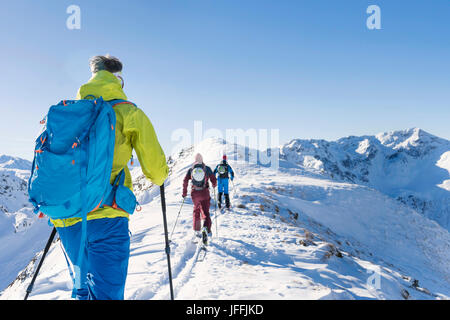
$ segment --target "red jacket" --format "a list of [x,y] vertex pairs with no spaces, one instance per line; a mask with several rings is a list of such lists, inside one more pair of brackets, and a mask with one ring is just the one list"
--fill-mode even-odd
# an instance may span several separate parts
[[[209,189],[208,191],[209,185],[210,181],[214,189],[217,185],[217,181],[215,176],[213,172],[210,167],[205,165],[206,179],[206,185],[204,189],[202,190],[195,190],[193,185],[191,191],[191,196],[193,196],[198,193],[205,193],[205,189],[207,192],[209,196]],[[192,168],[190,168],[187,173],[184,179],[183,184],[183,196],[184,198],[187,194],[187,190],[189,182],[191,178],[192,170]]]

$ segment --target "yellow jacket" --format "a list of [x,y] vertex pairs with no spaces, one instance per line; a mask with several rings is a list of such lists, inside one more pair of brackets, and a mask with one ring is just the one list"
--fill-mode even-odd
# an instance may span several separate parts
[[[119,172],[124,168],[126,176],[124,185],[133,191],[131,176],[127,164],[131,157],[133,148],[136,151],[143,173],[149,179],[155,184],[159,185],[163,184],[168,175],[168,167],[166,161],[165,155],[159,143],[152,124],[143,111],[131,104],[119,104],[114,107],[116,119],[115,144],[113,166],[110,181],[113,182]],[[91,79],[85,84],[80,87],[77,94],[77,100],[93,96],[97,98],[101,96],[106,101],[117,99],[128,100],[122,89],[121,83],[117,77],[108,71],[99,71],[93,75]],[[126,212],[108,207],[104,207],[88,214],[88,220],[104,218],[125,217],[130,216]],[[80,218],[51,220],[56,227],[68,227],[82,220]]]

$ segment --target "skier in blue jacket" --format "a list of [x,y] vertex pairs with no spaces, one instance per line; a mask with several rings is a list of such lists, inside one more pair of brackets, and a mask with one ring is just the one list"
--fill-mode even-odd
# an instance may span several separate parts
[[218,187],[218,205],[220,209],[222,206],[222,197],[224,194],[225,200],[226,209],[230,209],[229,186],[229,179],[234,180],[234,173],[231,167],[227,162],[227,156],[224,154],[222,162],[217,165],[214,171],[215,176],[217,173]]

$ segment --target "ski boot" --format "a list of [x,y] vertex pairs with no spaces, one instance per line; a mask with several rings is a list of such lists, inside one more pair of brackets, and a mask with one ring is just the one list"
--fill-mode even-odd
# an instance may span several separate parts
[[219,211],[222,207],[222,197],[223,193],[220,192],[218,195],[218,203]]
[[225,194],[225,198],[226,208],[227,211],[230,211],[230,207],[231,207],[229,194]]
[[202,230],[202,242],[205,247],[208,243],[208,231],[206,227],[203,227]]

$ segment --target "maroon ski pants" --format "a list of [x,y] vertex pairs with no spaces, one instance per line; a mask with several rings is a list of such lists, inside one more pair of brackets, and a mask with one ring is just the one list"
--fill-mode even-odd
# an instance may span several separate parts
[[209,211],[210,207],[210,194],[208,188],[198,191],[199,190],[192,191],[191,195],[194,206],[193,215],[193,229],[196,231],[200,231],[202,226],[201,225],[201,221],[204,220],[204,225],[207,229],[209,234],[211,231],[211,224],[212,224]]

